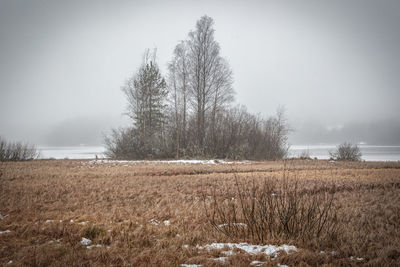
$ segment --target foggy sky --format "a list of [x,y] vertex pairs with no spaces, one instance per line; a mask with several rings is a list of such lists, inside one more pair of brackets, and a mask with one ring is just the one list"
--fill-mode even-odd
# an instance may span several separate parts
[[220,43],[222,55],[228,60],[233,71],[236,103],[244,104],[252,112],[271,116],[279,105],[284,105],[290,122],[295,130],[289,141],[293,144],[320,142],[339,142],[344,139],[382,144],[400,144],[400,87],[400,5],[400,1],[347,0],[325,1],[318,0],[292,1],[103,1],[40,1],[0,0],[0,135],[11,140],[29,141],[38,144],[58,145],[101,144],[103,134],[112,127],[127,125],[129,121],[121,114],[125,111],[126,101],[120,89],[126,79],[139,68],[145,48],[157,48],[158,63],[164,75],[175,45],[185,38],[200,17],[206,14],[215,20],[216,40]]

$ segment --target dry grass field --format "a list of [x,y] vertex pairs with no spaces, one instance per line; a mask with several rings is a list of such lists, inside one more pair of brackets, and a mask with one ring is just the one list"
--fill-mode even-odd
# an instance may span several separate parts
[[[114,162],[100,162],[76,160],[39,160],[26,162],[0,163],[0,266],[178,266],[182,264],[195,264],[205,266],[277,266],[281,265],[296,266],[361,266],[400,266],[400,163],[354,163],[315,161],[258,162],[235,164],[170,164]],[[333,196],[328,224],[335,228],[318,237],[301,238],[305,235],[285,234],[272,233],[263,240],[264,245],[290,245],[298,248],[287,253],[283,250],[269,257],[266,253],[250,254],[237,248],[228,253],[228,247],[217,249],[206,249],[209,243],[262,243],[248,234],[245,221],[229,222],[240,224],[242,234],[227,235],[217,229],[220,217],[214,218],[214,228],[206,214],[212,214],[213,201],[219,201],[227,213],[234,204],[240,207],[240,193],[261,187],[264,181],[272,182],[278,195],[283,183],[296,184],[297,199],[301,194],[307,206],[324,198],[311,198],[312,195]],[[92,240],[91,244],[81,244],[82,237]],[[238,220],[245,218],[238,213]]]

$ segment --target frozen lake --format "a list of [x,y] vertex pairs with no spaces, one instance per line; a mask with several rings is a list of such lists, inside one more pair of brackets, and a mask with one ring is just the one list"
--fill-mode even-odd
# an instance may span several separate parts
[[[369,161],[400,161],[400,146],[381,146],[363,145],[359,145],[362,155],[362,160]],[[335,150],[336,145],[292,145],[290,149],[290,157],[296,157],[300,155],[304,152],[308,152],[308,153],[311,158],[326,159],[330,159],[329,152]]]
[[[38,147],[41,153],[40,158],[69,159],[93,159],[97,157],[100,158],[105,158],[104,154],[105,148],[101,146],[75,146],[71,147]],[[359,145],[362,153],[362,159],[368,161],[400,161],[400,146],[381,146]],[[289,157],[296,157],[307,151],[311,158],[325,159],[329,159],[329,151],[334,150],[336,146],[334,145],[292,145],[289,152]]]
[[53,158],[56,159],[66,159],[64,158],[73,159],[93,159],[97,157],[99,158],[103,158],[105,157],[104,153],[105,149],[103,146],[82,146],[60,147],[49,147],[39,146],[38,148],[40,152],[40,158],[45,159]]

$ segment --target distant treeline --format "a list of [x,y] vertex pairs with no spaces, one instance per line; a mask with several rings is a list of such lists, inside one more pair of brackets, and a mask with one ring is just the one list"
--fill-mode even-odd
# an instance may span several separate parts
[[106,138],[107,155],[112,158],[135,159],[152,158],[209,157],[239,159],[280,159],[287,154],[288,147],[287,142],[288,126],[282,108],[278,109],[277,114],[269,119],[250,114],[243,105],[232,107],[234,96],[232,72],[228,63],[220,54],[220,46],[214,39],[213,19],[204,15],[196,24],[195,30],[190,32],[187,39],[178,43],[173,53],[172,59],[168,65],[168,74],[163,77],[156,62],[156,51],[146,51],[141,67],[126,83],[122,88],[128,100],[127,114],[132,119],[133,123],[131,127],[123,129],[114,129],[111,135]]

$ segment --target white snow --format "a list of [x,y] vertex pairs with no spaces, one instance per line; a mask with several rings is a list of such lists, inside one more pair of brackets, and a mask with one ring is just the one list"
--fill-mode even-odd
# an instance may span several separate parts
[[0,234],[6,234],[12,232],[10,230],[6,230],[4,231],[0,231]]
[[170,221],[168,220],[164,220],[163,222],[165,226],[169,226],[170,225]]
[[6,264],[10,264],[9,265],[13,263],[13,261],[11,260]]
[[77,224],[81,225],[85,225],[89,222],[86,221],[84,221]]
[[[235,226],[240,226],[247,227],[247,224],[243,223],[233,223],[230,225]],[[219,227],[222,228],[220,227],[225,227],[229,225],[230,224],[221,224],[217,226]]]
[[91,240],[83,237],[82,238],[81,242],[80,240],[81,245],[85,246],[89,246],[92,242]]
[[185,243],[182,247],[186,249],[190,248],[188,247],[190,246],[186,244]]
[[289,253],[293,251],[297,251],[297,248],[295,246],[285,245],[278,246],[270,245],[254,245],[246,243],[214,243],[209,245],[201,246],[196,246],[200,249],[205,249],[209,250],[216,249],[222,249],[227,248],[232,251],[236,248],[245,251],[246,253],[254,255],[264,253],[269,256],[275,256],[280,251],[284,251],[287,253]]
[[203,265],[193,264],[180,264],[181,267],[200,267]]
[[216,159],[208,160],[114,160],[103,159],[99,160],[91,160],[87,162],[82,162],[82,165],[87,165],[92,166],[90,165],[112,164],[117,165],[121,164],[124,166],[126,166],[138,164],[201,164],[205,165],[226,164],[246,164],[253,163],[250,161],[229,161]]
[[228,257],[217,257],[219,258],[214,258],[215,261],[220,261],[218,262],[225,263],[228,259]]
[[55,220],[49,220],[49,219],[44,222],[46,223],[50,223],[54,221]]
[[149,222],[152,224],[157,226],[157,224],[158,226],[160,222],[159,221],[155,219],[151,219]]
[[358,261],[362,261],[365,259],[361,257],[357,257],[355,258],[354,256],[350,256],[351,261],[352,260],[356,259]]
[[278,262],[277,267],[290,267],[287,265],[282,265],[279,263]]
[[253,261],[249,264],[252,265],[259,266],[265,263],[265,262],[254,260],[256,261]]
[[221,253],[227,256],[231,256],[235,254],[234,253],[232,250],[227,250],[229,251],[222,251]]

